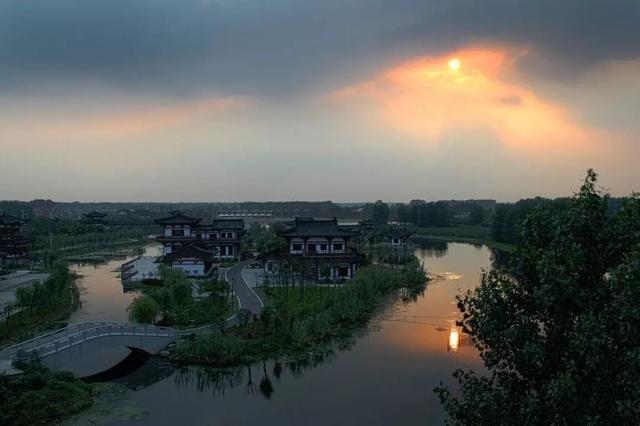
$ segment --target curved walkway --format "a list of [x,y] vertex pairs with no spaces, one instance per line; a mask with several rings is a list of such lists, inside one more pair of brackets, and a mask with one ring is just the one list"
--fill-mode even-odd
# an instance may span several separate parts
[[260,313],[264,307],[264,303],[255,291],[247,283],[242,276],[242,270],[248,266],[252,261],[242,261],[225,271],[225,278],[231,285],[239,299],[241,304],[241,308],[246,309],[256,315]]
[[[48,333],[6,348],[0,352],[0,372],[12,373],[11,362],[20,350],[38,354],[41,359],[52,357],[58,359],[57,355],[61,355],[73,348],[81,349],[83,345],[90,343],[92,347],[99,346],[103,342],[111,344],[116,340],[124,346],[137,347],[151,353],[156,353],[172,341],[185,336],[206,334],[216,329],[227,328],[238,324],[238,312],[227,319],[221,324],[213,324],[182,330],[177,330],[173,328],[127,323],[83,323],[70,326]],[[224,271],[224,277],[231,285],[239,301],[239,309],[246,309],[256,316],[262,311],[264,304],[258,295],[246,282],[242,277],[242,271],[251,261],[243,261]]]

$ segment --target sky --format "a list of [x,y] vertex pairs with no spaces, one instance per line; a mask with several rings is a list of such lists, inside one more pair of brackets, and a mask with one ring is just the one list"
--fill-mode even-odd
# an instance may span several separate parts
[[320,0],[1,0],[0,5],[0,199],[50,198],[61,201],[256,201],[278,200],[391,201],[486,198],[510,201],[533,196],[567,196],[577,189],[588,167],[600,173],[600,184],[616,196],[640,190],[640,2],[636,0]]

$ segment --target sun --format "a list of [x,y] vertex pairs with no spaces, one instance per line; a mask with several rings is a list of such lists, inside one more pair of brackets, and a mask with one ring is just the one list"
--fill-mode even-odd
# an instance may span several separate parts
[[448,61],[448,65],[449,69],[453,71],[457,71],[460,68],[461,64],[460,60],[456,58],[453,58]]

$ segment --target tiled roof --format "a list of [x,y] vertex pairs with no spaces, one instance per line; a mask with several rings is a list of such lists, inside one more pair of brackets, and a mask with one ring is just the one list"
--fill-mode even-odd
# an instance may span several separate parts
[[24,224],[24,221],[19,218],[9,215],[2,213],[0,213],[0,225],[15,225],[19,226]]
[[407,237],[413,235],[413,233],[409,231],[405,228],[393,227],[388,234],[391,237]]
[[174,252],[168,254],[163,257],[162,261],[170,263],[183,258],[196,258],[206,262],[212,262],[216,260],[215,256],[212,251],[206,249],[195,244],[189,244],[181,249]]
[[297,217],[292,225],[286,230],[280,232],[280,235],[284,237],[351,237],[356,235],[356,232],[350,231],[338,226],[337,218],[327,219],[319,219],[304,217]]
[[240,229],[240,230],[244,229],[244,219],[214,219],[213,223],[212,225],[214,229]]
[[202,220],[199,218],[195,218],[184,215],[181,211],[176,211],[170,216],[165,218],[155,219],[154,222],[161,225],[170,224],[197,224]]

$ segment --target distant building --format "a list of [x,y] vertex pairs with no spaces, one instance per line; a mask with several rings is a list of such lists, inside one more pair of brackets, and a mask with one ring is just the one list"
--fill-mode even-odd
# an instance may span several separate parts
[[0,267],[6,260],[12,260],[19,261],[23,259],[28,259],[27,252],[28,241],[22,234],[22,228],[24,225],[24,221],[16,217],[0,213]]
[[34,216],[41,217],[49,217],[49,218],[54,216],[54,210],[56,206],[55,202],[49,199],[46,200],[42,199],[37,199],[29,202]]
[[410,238],[412,234],[405,228],[393,227],[386,237],[387,241],[386,242],[390,245],[394,247],[399,247],[404,246],[410,243]]
[[265,262],[265,273],[277,273],[284,267],[291,267],[294,263],[302,261],[307,263],[312,269],[312,275],[321,280],[340,281],[348,280],[353,277],[357,268],[363,260],[362,256],[352,245],[352,239],[357,236],[358,232],[338,226],[337,218],[327,219],[303,218],[297,217],[293,223],[279,233],[287,242],[286,251],[272,254]]
[[91,211],[91,212],[83,214],[80,220],[81,224],[94,225],[105,225],[108,223],[105,219],[107,215],[106,213],[102,213],[97,211]]
[[138,209],[133,212],[135,215],[136,219],[143,221],[150,220],[151,220],[151,211],[148,209]]
[[245,232],[243,219],[216,219],[210,224],[202,224],[200,218],[192,218],[178,211],[167,217],[153,221],[164,228],[162,234],[155,239],[163,245],[163,256],[161,261],[177,269],[182,269],[188,276],[207,276],[219,261],[230,261],[239,259],[241,239]]

